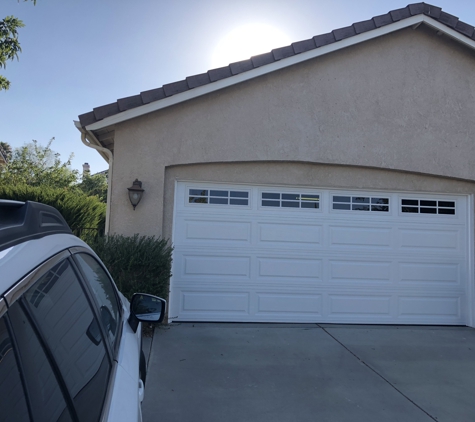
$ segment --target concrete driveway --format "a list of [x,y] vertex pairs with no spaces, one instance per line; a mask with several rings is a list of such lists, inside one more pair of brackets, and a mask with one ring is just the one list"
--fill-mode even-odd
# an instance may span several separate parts
[[247,324],[175,323],[155,330],[149,361],[149,370],[143,407],[144,422],[219,422],[287,422],[402,421],[475,422],[475,329],[464,327],[374,326],[292,324]]

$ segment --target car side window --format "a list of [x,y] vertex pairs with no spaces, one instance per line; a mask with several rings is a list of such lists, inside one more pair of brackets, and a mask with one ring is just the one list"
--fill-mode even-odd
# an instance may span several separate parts
[[[26,386],[29,392],[29,396],[32,414],[34,415],[36,421],[43,422],[56,421],[67,422],[72,421],[66,402],[57,379],[45,353],[28,319],[22,309],[19,302],[15,302],[8,312],[21,359]],[[7,411],[5,415],[11,415]]]
[[12,342],[3,319],[0,319],[0,410],[0,422],[7,422],[13,420],[20,422],[26,421],[30,421],[27,405],[14,351]]
[[120,310],[115,288],[109,276],[95,258],[90,255],[83,253],[79,253],[74,255],[79,266],[83,273],[97,300],[100,309],[101,321],[104,329],[107,334],[113,350],[114,350],[118,332],[120,327]]
[[72,400],[79,421],[99,421],[106,394],[111,365],[98,323],[92,311],[91,306],[76,274],[69,260],[65,259],[53,267],[34,284],[23,296],[23,302],[36,322],[38,330],[48,347],[63,378]]

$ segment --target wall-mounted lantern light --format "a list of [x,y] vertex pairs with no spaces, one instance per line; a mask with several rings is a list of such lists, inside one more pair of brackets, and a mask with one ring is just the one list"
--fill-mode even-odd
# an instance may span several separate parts
[[143,188],[142,190],[142,182],[137,179],[136,178],[131,187],[127,188],[128,190],[129,198],[134,210],[140,201],[142,197],[144,190]]

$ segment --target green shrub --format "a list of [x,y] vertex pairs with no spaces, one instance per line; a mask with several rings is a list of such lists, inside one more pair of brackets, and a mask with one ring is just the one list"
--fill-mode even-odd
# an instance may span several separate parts
[[39,202],[55,207],[63,216],[73,232],[86,240],[93,235],[104,232],[106,209],[106,204],[102,203],[97,197],[92,196],[88,196],[77,191],[72,191],[62,188],[40,187],[24,185],[14,185],[0,186],[0,198],[21,201],[27,201],[27,200]]
[[169,279],[171,275],[172,253],[173,249],[166,240],[149,236],[141,236],[137,234],[133,236],[114,235],[97,237],[88,241],[89,245],[93,248],[105,265],[115,281],[119,290],[130,300],[134,292],[139,292],[152,294],[167,299],[169,288]]

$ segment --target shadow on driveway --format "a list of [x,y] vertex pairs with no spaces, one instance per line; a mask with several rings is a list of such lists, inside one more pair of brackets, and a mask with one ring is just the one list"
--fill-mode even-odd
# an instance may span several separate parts
[[475,330],[467,327],[373,326],[310,324],[262,324],[174,323],[155,330],[149,362],[149,368],[143,408],[143,422],[219,422],[285,422],[406,421],[475,422]]

